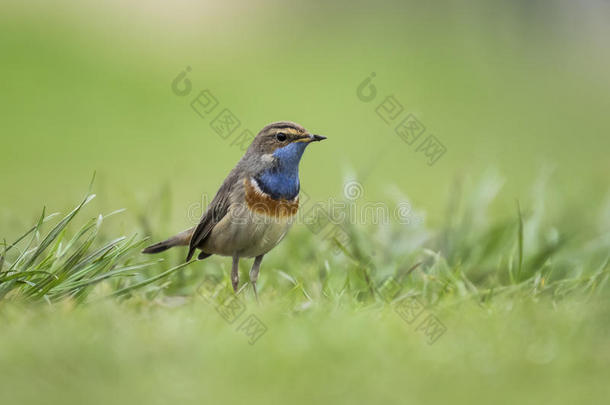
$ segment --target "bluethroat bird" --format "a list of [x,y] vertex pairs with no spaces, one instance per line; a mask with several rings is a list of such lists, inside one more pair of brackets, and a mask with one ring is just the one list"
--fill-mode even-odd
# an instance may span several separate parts
[[166,240],[145,248],[142,253],[158,253],[175,246],[189,246],[186,261],[190,261],[196,250],[201,250],[197,259],[202,260],[214,254],[232,257],[231,279],[233,288],[236,293],[239,282],[238,266],[240,258],[255,258],[249,274],[255,295],[258,299],[256,284],[263,256],[278,244],[285,236],[292,224],[298,210],[300,185],[299,176],[299,163],[306,148],[310,143],[327,139],[323,136],[311,134],[300,125],[292,122],[283,121],[270,124],[263,128],[254,139],[244,155],[227,177],[206,210],[197,226],[186,230]]

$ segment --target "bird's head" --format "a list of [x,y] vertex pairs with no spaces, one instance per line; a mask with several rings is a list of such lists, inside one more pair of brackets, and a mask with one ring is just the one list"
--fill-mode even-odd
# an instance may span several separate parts
[[311,134],[302,126],[293,122],[285,121],[280,121],[265,126],[258,134],[253,141],[248,151],[248,154],[257,156],[263,163],[275,163],[284,166],[298,165],[305,148],[311,143],[327,139],[324,136]]

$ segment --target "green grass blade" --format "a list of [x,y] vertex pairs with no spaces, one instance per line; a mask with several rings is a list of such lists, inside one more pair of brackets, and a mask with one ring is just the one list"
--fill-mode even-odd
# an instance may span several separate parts
[[518,260],[516,280],[521,282],[521,276],[523,268],[523,248],[524,246],[523,241],[524,237],[523,224],[523,219],[519,201],[517,200],[518,224],[518,234],[517,238],[518,244]]
[[85,205],[93,199],[96,195],[88,194],[79,205],[55,226],[47,235],[40,244],[37,249],[28,260],[24,266],[24,269],[28,269],[35,261],[55,239],[60,233],[70,222],[82,208]]
[[191,260],[191,261],[183,263],[168,270],[150,278],[143,281],[130,286],[126,287],[115,292],[107,297],[116,296],[120,296],[150,284],[161,279],[162,279],[179,270],[196,261],[197,260]]

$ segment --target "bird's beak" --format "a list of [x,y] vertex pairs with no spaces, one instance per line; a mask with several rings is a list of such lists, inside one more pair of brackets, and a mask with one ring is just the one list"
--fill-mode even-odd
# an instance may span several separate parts
[[325,136],[310,134],[305,134],[293,142],[299,142],[308,143],[320,141],[327,139]]

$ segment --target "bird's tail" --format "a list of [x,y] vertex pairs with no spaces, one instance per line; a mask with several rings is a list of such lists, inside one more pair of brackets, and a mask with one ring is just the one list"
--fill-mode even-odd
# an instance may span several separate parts
[[184,246],[189,245],[190,240],[193,232],[195,228],[190,228],[166,240],[152,245],[145,248],[141,253],[150,254],[159,253],[164,251],[175,246]]

